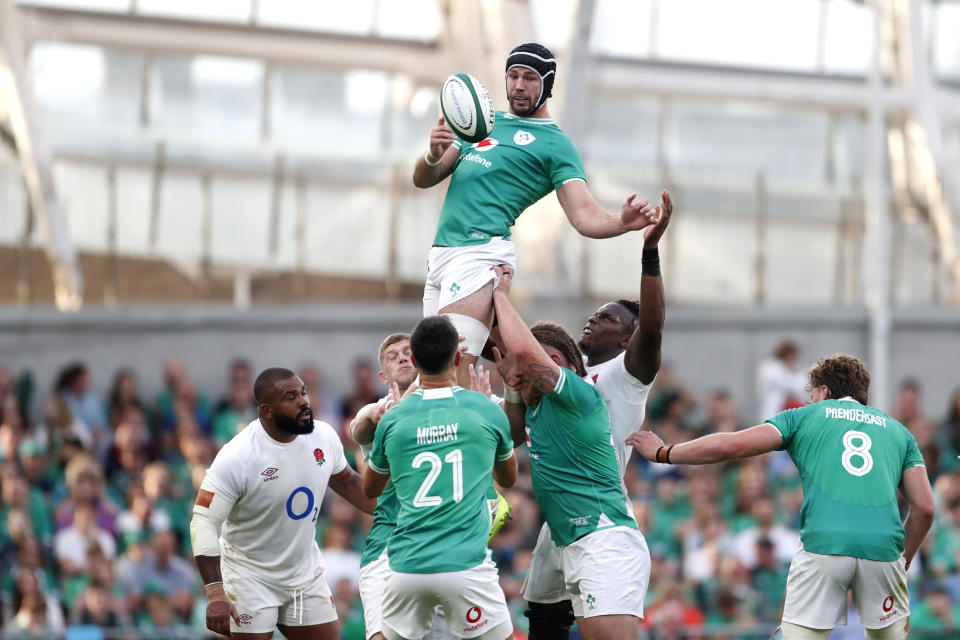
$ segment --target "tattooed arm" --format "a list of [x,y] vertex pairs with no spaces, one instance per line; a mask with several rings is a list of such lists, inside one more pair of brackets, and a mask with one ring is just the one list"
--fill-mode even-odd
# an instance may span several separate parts
[[513,273],[505,273],[500,267],[493,267],[501,279],[494,291],[493,300],[501,336],[508,353],[514,356],[525,378],[531,381],[542,393],[550,393],[555,389],[561,374],[559,362],[563,362],[563,356],[553,349],[549,349],[553,355],[549,355],[529,330],[522,319],[510,303],[507,296]]

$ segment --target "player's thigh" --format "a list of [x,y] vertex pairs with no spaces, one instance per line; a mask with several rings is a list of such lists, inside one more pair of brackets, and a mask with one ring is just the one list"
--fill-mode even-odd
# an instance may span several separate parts
[[381,604],[382,617],[380,631],[387,640],[393,640],[411,638],[421,638],[430,630],[434,607],[439,603],[438,590],[446,586],[439,577],[447,574],[412,574],[391,572],[385,584]]
[[278,624],[288,628],[307,627],[317,627],[336,622],[338,618],[331,592],[325,579],[321,576],[297,589],[293,589],[286,592],[289,597],[278,610]]
[[650,569],[650,556],[645,540],[639,531],[631,527],[619,526],[594,532],[569,545],[561,548],[561,567],[566,583],[566,587],[571,595],[574,613],[579,619],[623,614],[643,619],[643,605],[649,581]]
[[570,595],[567,591],[562,570],[560,564],[560,549],[554,544],[549,527],[545,522],[541,529],[521,591],[521,595],[529,602],[546,603],[555,603],[570,599]]
[[278,624],[278,628],[287,640],[339,640],[340,636],[340,628],[338,619],[330,622],[316,625],[300,626],[290,626],[282,624]]
[[501,640],[510,636],[513,630],[511,619],[504,594],[500,586],[497,567],[488,556],[482,563],[467,570],[447,574],[447,585],[440,600],[450,632],[457,637],[488,640]]
[[359,578],[359,592],[363,608],[364,620],[366,632],[366,638],[370,640],[380,632],[382,624],[382,603],[385,586],[391,573],[388,562],[386,548],[378,558],[361,568]]
[[794,557],[788,574],[783,615],[783,621],[814,629],[831,629],[837,625],[845,625],[847,618],[847,593],[852,583],[856,567],[855,559],[843,556],[815,554],[801,549]]
[[231,638],[238,640],[271,640],[274,635],[273,631],[261,633],[251,633],[235,632],[231,631]]
[[492,281],[487,281],[468,294],[441,304],[439,314],[455,314],[464,315],[479,321],[489,326],[493,313],[493,306],[492,295],[494,287]]
[[909,616],[909,597],[905,565],[902,557],[894,561],[885,562],[862,559],[856,559],[857,570],[851,587],[854,602],[859,614],[861,624],[864,628],[879,629],[892,625],[896,622]]
[[587,618],[583,617],[577,617],[578,629],[585,640],[635,640],[639,631],[640,619],[633,615],[616,614],[596,616]]

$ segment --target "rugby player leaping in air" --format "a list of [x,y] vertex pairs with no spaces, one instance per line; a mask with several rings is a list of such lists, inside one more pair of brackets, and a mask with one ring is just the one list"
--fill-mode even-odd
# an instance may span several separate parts
[[443,120],[431,131],[429,149],[416,163],[412,180],[417,187],[430,188],[453,174],[440,215],[438,229],[428,259],[428,270],[423,301],[424,316],[439,314],[447,316],[465,339],[466,353],[458,368],[458,381],[465,386],[469,384],[468,369],[484,348],[494,317],[492,293],[498,279],[491,267],[505,263],[509,272],[515,272],[516,256],[509,232],[523,210],[554,190],[570,223],[583,236],[609,239],[654,223],[654,206],[633,194],[627,197],[618,216],[607,212],[596,203],[586,185],[584,167],[577,148],[550,117],[546,102],[550,98],[557,68],[553,54],[544,46],[531,42],[515,47],[506,59],[506,88],[510,112],[497,112],[493,133],[488,139],[466,148]]

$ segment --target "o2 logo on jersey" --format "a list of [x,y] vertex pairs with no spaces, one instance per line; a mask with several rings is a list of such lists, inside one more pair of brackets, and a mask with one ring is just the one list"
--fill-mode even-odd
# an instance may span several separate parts
[[319,510],[318,506],[315,506],[316,502],[313,492],[307,487],[301,486],[292,491],[286,502],[286,512],[289,517],[294,520],[300,520],[312,513],[311,523],[316,522]]

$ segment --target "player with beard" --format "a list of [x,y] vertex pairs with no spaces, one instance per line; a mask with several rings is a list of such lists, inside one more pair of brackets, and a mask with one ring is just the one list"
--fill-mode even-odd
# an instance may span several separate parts
[[[508,370],[498,351],[494,352],[508,388],[505,393],[505,409],[513,424],[520,413],[529,452],[533,489],[554,545],[562,591],[570,598],[580,634],[587,640],[634,640],[638,633],[649,576],[650,558],[645,540],[637,528],[622,481],[612,437],[607,404],[597,388],[582,378],[586,373],[579,350],[571,336],[557,324],[541,322],[528,329],[507,298],[511,279],[499,266],[494,268],[499,280],[493,296],[501,337],[516,366]],[[517,432],[512,433],[514,444],[519,445]]]
[[[642,427],[648,394],[660,365],[662,334],[665,312],[664,296],[659,264],[658,244],[672,217],[673,204],[668,192],[664,191],[657,212],[657,222],[646,229],[641,264],[641,294],[639,303],[629,300],[612,301],[603,305],[587,320],[578,343],[586,364],[586,381],[594,385],[606,402],[620,476],[624,474],[632,449],[626,442],[629,435]],[[574,619],[571,597],[566,588],[560,561],[561,551],[552,540],[549,525],[545,523],[541,530],[521,592],[528,603],[526,614],[530,621],[529,638],[535,640],[567,638]],[[524,423],[520,414],[508,411],[515,442],[522,442]],[[645,562],[642,570],[649,576],[650,564]]]
[[494,130],[488,139],[472,145],[464,144],[442,120],[431,132],[428,151],[416,163],[412,180],[418,188],[430,188],[452,175],[428,261],[428,270],[423,301],[423,316],[439,314],[448,316],[466,342],[466,354],[458,368],[458,381],[465,387],[468,383],[467,370],[484,348],[493,320],[492,292],[497,280],[491,268],[504,263],[513,272],[517,258],[510,238],[512,225],[524,210],[554,190],[570,223],[580,234],[592,238],[609,238],[650,225],[654,207],[646,200],[636,200],[636,193],[627,197],[618,214],[608,213],[597,204],[587,187],[584,165],[576,147],[551,118],[547,105],[554,83],[557,62],[548,48],[536,43],[525,43],[514,48],[506,59],[505,78],[509,112],[496,111]]
[[340,439],[331,426],[314,419],[305,384],[294,372],[283,368],[268,368],[257,377],[254,387],[259,416],[221,449],[203,479],[195,504],[190,530],[195,558],[210,601],[205,615],[208,629],[235,639],[270,640],[276,627],[289,640],[331,640],[339,637],[339,626],[320,551],[315,539],[317,517],[328,486],[361,510],[372,514],[376,503],[363,495],[360,476],[347,465]]

